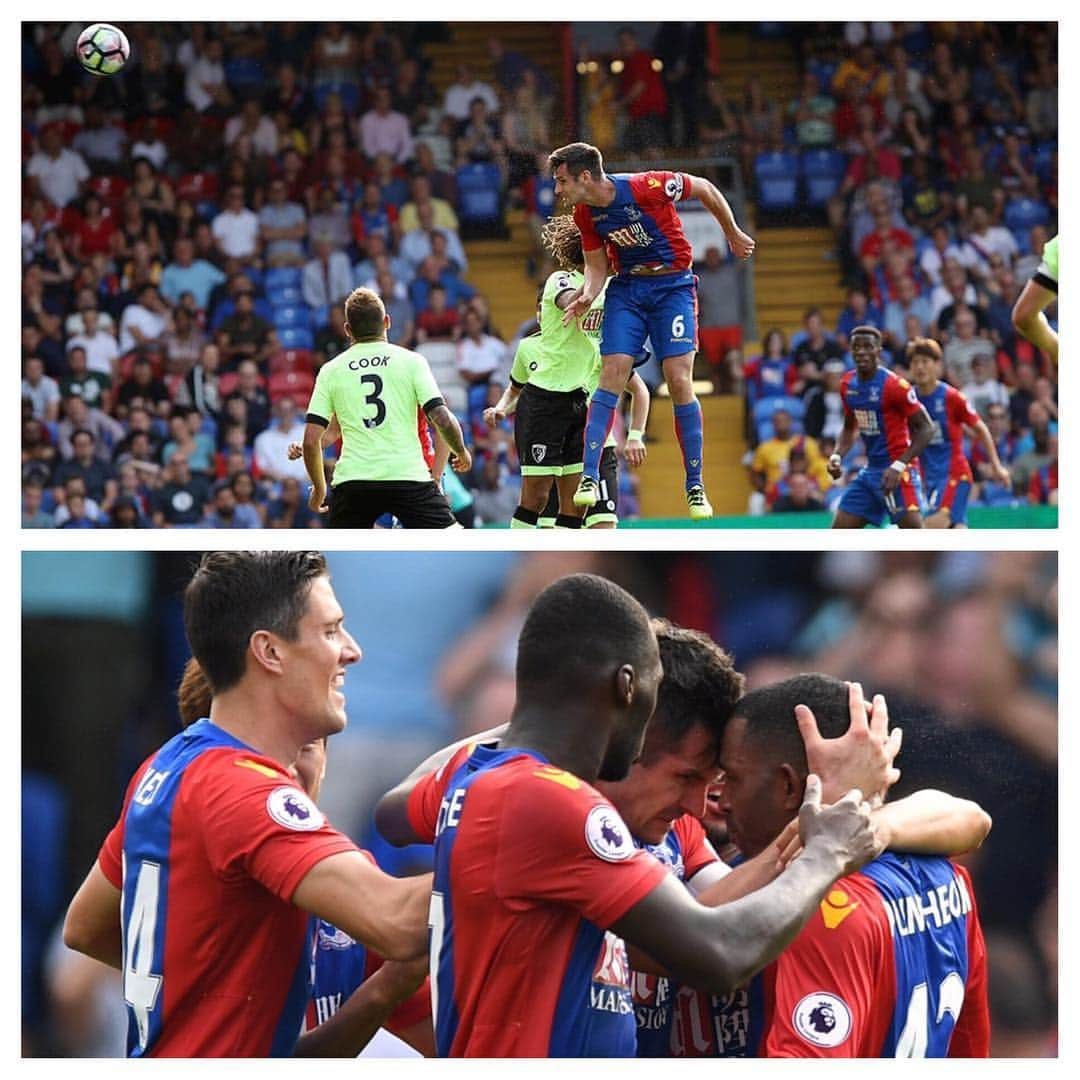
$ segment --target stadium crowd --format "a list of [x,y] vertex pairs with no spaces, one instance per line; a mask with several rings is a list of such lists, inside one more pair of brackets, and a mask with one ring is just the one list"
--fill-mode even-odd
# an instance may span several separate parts
[[444,32],[439,24],[275,23],[252,32],[253,24],[129,24],[133,55],[121,74],[104,80],[81,72],[72,50],[80,24],[25,24],[23,39],[22,524],[29,527],[315,527],[321,523],[306,507],[303,461],[287,461],[284,450],[302,432],[302,417],[319,364],[345,347],[342,301],[356,285],[378,290],[392,319],[390,341],[425,352],[446,399],[470,435],[484,433],[466,486],[449,479],[458,516],[469,521],[516,472],[512,439],[488,439],[480,421],[489,376],[512,360],[508,344],[491,325],[488,304],[469,282],[462,236],[499,232],[506,206],[535,202],[539,150],[547,148],[551,87],[536,65],[491,38],[494,83],[483,82],[463,66],[444,94],[436,93],[418,56],[421,42]]
[[905,348],[914,338],[932,338],[943,347],[942,379],[961,391],[992,431],[1002,463],[1013,472],[1011,486],[994,481],[984,450],[971,439],[964,445],[975,483],[971,506],[1057,503],[1057,365],[1018,334],[1011,317],[1014,302],[1040,263],[1044,244],[1057,232],[1057,39],[1054,24],[848,24],[799,24],[800,40],[803,80],[798,97],[758,110],[771,118],[757,144],[742,139],[743,160],[749,175],[768,161],[825,162],[817,187],[806,171],[804,200],[789,213],[817,204],[836,234],[836,257],[848,295],[835,327],[815,307],[806,312],[802,329],[789,339],[775,327],[764,332],[760,354],[746,359],[735,349],[726,356],[727,374],[745,389],[753,511],[800,511],[836,506],[846,481],[864,464],[857,445],[845,462],[845,480],[833,486],[824,467],[844,421],[838,383],[853,364],[847,337],[856,325],[873,325],[883,333],[887,366],[908,376]]

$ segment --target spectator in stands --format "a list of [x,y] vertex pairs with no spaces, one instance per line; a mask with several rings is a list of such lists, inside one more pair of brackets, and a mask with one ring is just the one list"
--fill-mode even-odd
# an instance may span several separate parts
[[449,228],[440,228],[435,225],[435,212],[432,201],[418,204],[418,221],[416,226],[405,233],[400,246],[400,256],[413,267],[418,267],[428,257],[435,255],[440,263],[445,259],[453,263],[453,273],[463,272],[467,269],[465,251],[457,232]]
[[[406,290],[401,290],[390,268],[379,269],[376,276],[375,287],[391,320],[391,324],[387,334],[388,340],[393,344],[408,348],[412,348],[415,338],[416,315]],[[399,291],[404,295],[398,295]]]
[[[942,272],[942,283],[933,290],[930,297],[932,312],[932,321],[935,337],[949,332],[958,306],[966,306],[974,309],[978,301],[977,291],[970,281],[964,268],[959,262],[948,258]],[[980,313],[975,317],[979,319]]]
[[[985,422],[988,418],[990,409],[995,406],[1005,409],[1009,403],[1009,393],[1006,387],[994,377],[994,358],[986,353],[978,353],[971,358],[971,380],[960,388],[967,400]],[[971,320],[969,315],[962,315],[958,321],[958,329],[961,321]]]
[[455,81],[446,90],[443,101],[443,112],[457,122],[463,122],[469,117],[471,104],[477,97],[481,98],[490,113],[497,113],[499,106],[498,95],[491,85],[478,79],[467,65],[461,64],[457,69]]
[[354,286],[352,268],[347,254],[343,251],[333,249],[329,234],[320,234],[314,240],[312,247],[313,257],[303,266],[302,291],[304,301],[309,307],[318,308],[342,302],[351,292]]
[[709,244],[705,249],[704,258],[697,266],[698,281],[699,325],[703,328],[728,328],[732,333],[724,339],[725,343],[738,344],[742,342],[742,328],[748,320],[748,301],[746,283],[746,267],[742,262],[733,258],[715,244]]
[[172,319],[169,310],[153,284],[145,284],[138,290],[137,301],[125,307],[121,320],[119,344],[120,352],[124,354],[137,348],[159,346],[163,337],[172,327]]
[[54,527],[67,529],[82,528],[90,529],[97,528],[103,517],[100,506],[93,500],[87,497],[84,491],[80,490],[81,481],[73,477],[65,491],[64,503],[56,508],[54,515]]
[[52,514],[44,510],[42,505],[44,493],[43,485],[36,478],[22,482],[22,502],[21,525],[22,529],[45,529],[55,527]]
[[1003,226],[992,224],[988,211],[981,205],[974,205],[968,216],[967,242],[974,250],[978,258],[971,270],[979,277],[986,277],[991,271],[991,260],[994,255],[1000,256],[1010,267],[1020,252],[1015,239],[1009,229]]
[[263,520],[265,512],[265,504],[260,501],[257,486],[251,471],[242,469],[229,469],[230,482],[238,507],[248,506],[256,513],[260,520]]
[[255,213],[244,205],[244,188],[238,184],[233,184],[227,189],[224,208],[213,220],[211,228],[217,250],[223,258],[237,260],[243,263],[251,263],[255,261],[259,248],[259,220]]
[[74,454],[73,438],[76,431],[87,430],[94,436],[98,455],[104,460],[109,460],[111,447],[123,437],[124,431],[122,424],[98,408],[89,406],[78,396],[71,395],[61,398],[62,418],[56,426],[56,441],[61,457],[69,458]]
[[475,309],[466,308],[462,321],[462,335],[458,345],[458,370],[467,383],[475,387],[486,387],[491,378],[500,370],[507,361],[505,344],[497,338],[485,332],[483,318]]
[[360,202],[354,208],[352,219],[353,238],[359,250],[366,250],[372,239],[379,237],[387,248],[396,247],[400,232],[398,208],[383,202],[379,184],[369,181],[364,187]]
[[322,187],[315,198],[315,211],[309,216],[307,229],[309,244],[313,246],[318,237],[327,237],[334,251],[347,251],[352,243],[352,232],[347,209],[339,203],[333,190],[328,187]]
[[77,346],[85,350],[88,369],[110,376],[115,383],[119,354],[119,348],[114,334],[102,326],[100,321],[104,317],[94,308],[86,308],[78,313],[82,323],[82,328],[68,337],[67,349]]
[[[317,369],[323,363],[348,348],[351,343],[344,331],[345,318],[343,304],[331,306],[327,325],[319,328],[314,336],[314,363]],[[384,297],[384,307],[387,302]]]
[[803,75],[800,95],[789,103],[787,110],[789,122],[795,127],[797,145],[801,148],[830,147],[834,144],[834,116],[836,104],[832,97],[823,92],[817,76],[808,69]]
[[825,499],[805,472],[792,470],[778,486],[777,496],[771,507],[773,513],[811,512],[825,510]]
[[463,301],[471,299],[475,293],[475,289],[469,284],[458,279],[456,275],[441,273],[435,259],[430,256],[423,260],[417,268],[415,276],[408,286],[408,294],[415,311],[419,313],[428,307],[428,298],[431,287],[437,283],[443,285],[447,292],[449,306],[457,307]]
[[156,173],[153,164],[148,157],[134,158],[132,165],[132,182],[129,194],[137,201],[144,216],[155,224],[164,235],[172,236],[175,228],[176,204],[175,194],[170,183]]
[[195,244],[191,239],[181,238],[176,241],[173,254],[173,261],[164,268],[161,281],[161,294],[173,306],[179,304],[182,293],[191,293],[199,311],[206,311],[212,289],[225,282],[227,277],[219,268],[204,259],[195,259]]
[[506,169],[505,147],[500,135],[498,123],[482,98],[478,96],[471,101],[468,117],[459,124],[455,146],[456,160],[458,166],[470,163],[494,163],[505,175]]
[[60,392],[63,397],[76,396],[80,398],[91,408],[98,408],[108,413],[111,409],[111,400],[112,380],[108,375],[100,372],[93,372],[88,369],[86,349],[78,345],[69,346],[67,355],[68,371],[59,381]]
[[806,434],[819,441],[826,439],[838,439],[844,423],[844,412],[840,389],[841,382],[846,369],[844,361],[832,358],[824,363],[821,382],[810,387],[805,396],[804,430]]
[[962,214],[967,214],[976,206],[983,207],[992,218],[999,219],[1004,207],[1005,195],[996,178],[986,171],[984,151],[977,145],[971,145],[964,150],[964,171],[955,188],[957,209]]
[[1027,492],[1029,501],[1036,505],[1058,505],[1058,438],[1056,434],[1050,434],[1048,441],[1047,462],[1032,473]]
[[822,314],[819,308],[810,308],[804,316],[804,325],[806,336],[794,350],[793,359],[796,371],[796,382],[792,388],[795,393],[804,394],[809,387],[821,381],[824,364],[831,359],[843,359],[844,351],[836,341],[825,332]]
[[211,37],[196,55],[194,60],[187,69],[184,90],[186,100],[198,113],[224,115],[233,102],[225,78],[223,41]]
[[[70,316],[62,327],[63,302],[58,298],[47,294],[42,269],[38,264],[32,264],[25,269],[22,284],[22,325],[35,327],[44,338],[52,340],[59,346],[62,339],[62,331],[70,334],[83,328],[81,320],[76,316]],[[80,293],[78,301],[81,307],[97,307],[92,292],[88,300]]]
[[751,513],[758,514],[765,512],[766,494],[788,470],[789,458],[795,446],[806,453],[808,465],[812,469],[818,468],[821,461],[821,453],[814,438],[795,434],[791,413],[786,408],[777,408],[772,415],[774,433],[772,438],[762,441],[754,451],[749,468],[749,477],[753,492],[750,503]]
[[763,339],[761,355],[754,357],[744,367],[744,375],[748,404],[751,411],[757,402],[770,397],[784,396],[792,393],[795,383],[795,371],[783,332],[776,328],[768,330]]
[[903,252],[910,262],[914,261],[914,239],[907,230],[893,225],[891,213],[882,206],[874,215],[874,230],[862,241],[859,251],[860,262],[864,273],[869,281],[873,279],[886,254],[891,250],[898,250]]
[[1037,140],[1044,140],[1057,135],[1058,129],[1058,75],[1057,64],[1047,57],[1040,62],[1031,80],[1031,88],[1028,92],[1025,101],[1025,119],[1032,136]]
[[359,39],[342,22],[327,22],[315,39],[311,56],[312,80],[314,84],[347,84],[356,82],[358,70],[363,59]]
[[262,523],[256,511],[249,505],[238,506],[234,492],[228,481],[223,480],[217,482],[212,489],[212,500],[202,523],[204,528],[260,528]]
[[57,505],[62,505],[66,497],[64,487],[70,478],[77,477],[84,483],[86,494],[100,506],[103,512],[108,513],[117,493],[117,484],[112,466],[98,455],[97,440],[92,432],[82,429],[72,435],[72,457],[58,464],[52,478],[53,492]]
[[918,294],[914,278],[909,274],[905,274],[898,282],[895,297],[887,302],[881,326],[885,333],[890,351],[900,352],[911,337],[909,319],[913,318],[917,320],[918,332],[913,336],[926,336],[931,319],[932,311],[930,301],[928,296]]
[[163,473],[164,481],[153,497],[153,520],[155,528],[195,528],[202,520],[204,508],[209,498],[209,485],[205,477],[193,475],[184,454],[179,452],[174,454]]
[[40,357],[32,356],[24,360],[21,392],[24,400],[28,399],[32,403],[33,415],[36,419],[49,423],[57,421],[59,416],[61,392],[57,381],[46,374],[44,361]]
[[58,125],[50,125],[42,129],[39,137],[40,149],[32,155],[26,169],[30,197],[40,194],[53,206],[62,209],[84,194],[91,173],[81,155],[73,149],[64,147],[62,133]]
[[705,99],[701,106],[698,121],[698,136],[703,153],[718,155],[732,154],[737,150],[740,127],[738,117],[735,110],[725,94],[723,82],[719,78],[711,77],[705,83]]
[[416,338],[418,342],[435,341],[449,341],[455,339],[459,326],[459,315],[455,308],[448,306],[446,288],[437,282],[430,288],[428,307],[419,313],[416,322]]
[[187,308],[178,305],[172,316],[172,326],[162,336],[160,344],[164,362],[164,372],[168,375],[176,375],[186,377],[198,361],[206,344],[207,338]]
[[265,370],[268,359],[280,346],[274,325],[254,311],[254,289],[249,284],[237,291],[235,312],[224,319],[217,332],[216,341],[222,357],[225,371],[236,370],[241,361],[248,359],[254,360],[260,370]]
[[360,136],[361,148],[370,161],[382,152],[388,154],[400,165],[411,160],[414,153],[413,140],[407,116],[393,109],[390,87],[382,86],[375,89],[373,105],[360,119]]
[[171,401],[169,392],[163,381],[155,374],[154,362],[151,355],[139,352],[135,355],[131,368],[131,374],[119,384],[115,398],[117,415],[123,418],[137,401],[151,409],[156,416],[167,417],[170,411]]
[[916,236],[928,235],[951,219],[954,212],[952,186],[934,172],[929,156],[917,153],[911,160],[909,173],[902,182],[904,217]]
[[958,388],[964,388],[973,378],[973,362],[978,355],[984,357],[988,366],[987,371],[992,372],[996,354],[994,343],[978,332],[976,309],[957,305],[956,311],[948,341],[944,349],[945,370],[948,381]]
[[253,98],[245,101],[241,107],[240,111],[229,118],[225,125],[223,138],[226,148],[234,148],[240,139],[245,137],[249,140],[256,155],[270,157],[279,150],[277,130],[272,119],[262,111],[259,101]]
[[836,330],[836,336],[841,339],[846,339],[855,327],[861,325],[872,325],[880,329],[883,325],[883,316],[877,305],[870,302],[866,290],[858,287],[851,287],[847,293],[847,304],[839,314]]
[[179,452],[186,458],[193,474],[209,477],[213,474],[215,450],[213,438],[202,429],[202,417],[194,410],[175,409],[169,419],[169,440],[165,442],[161,452],[162,463],[167,466],[173,455]]
[[238,411],[243,413],[249,443],[269,425],[271,407],[269,397],[262,383],[257,362],[252,357],[240,361],[237,370],[238,379],[236,389],[226,398],[227,414],[231,420],[235,415],[227,409],[230,403],[239,402],[244,406]]
[[649,157],[657,157],[665,141],[664,121],[668,110],[667,93],[662,76],[654,67],[652,54],[640,45],[635,32],[628,27],[619,31],[617,53],[623,65],[619,78],[619,100],[626,114],[626,122],[622,135],[622,149],[634,153],[642,153]]
[[268,267],[302,265],[304,258],[303,242],[307,232],[306,214],[301,204],[287,200],[287,188],[285,180],[279,177],[271,181],[268,191],[268,199],[258,212],[259,240]]
[[104,112],[99,104],[91,103],[86,106],[82,128],[72,140],[71,149],[80,154],[92,172],[114,173],[118,171],[124,157],[127,134],[122,126],[106,123]]
[[266,514],[266,526],[272,528],[283,529],[322,527],[319,515],[309,509],[304,498],[300,481],[292,477],[286,477],[281,484],[280,495],[268,504]]
[[306,476],[303,459],[289,460],[288,449],[290,443],[302,442],[304,422],[292,397],[284,396],[275,401],[272,408],[273,419],[269,426],[257,435],[254,441],[254,462],[261,479],[276,485],[288,475],[304,482]]

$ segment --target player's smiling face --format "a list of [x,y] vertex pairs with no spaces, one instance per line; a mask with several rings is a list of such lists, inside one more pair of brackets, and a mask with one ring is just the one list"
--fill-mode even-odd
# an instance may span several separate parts
[[857,372],[864,379],[871,377],[878,366],[880,349],[877,339],[872,334],[855,334],[851,340],[851,352]]
[[284,680],[282,691],[289,713],[299,718],[304,728],[306,742],[343,730],[346,725],[344,684],[346,668],[360,659],[361,649],[344,628],[344,616],[327,576],[320,576],[314,580],[309,592],[306,610],[299,623],[296,640],[283,642]]
[[719,798],[720,808],[725,814],[731,840],[746,858],[751,858],[766,848],[795,814],[785,803],[785,777],[780,767],[769,761],[746,735],[746,719],[736,715],[727,725],[721,747],[721,767],[723,771],[723,783]]
[[660,733],[647,732],[643,759],[632,766],[626,779],[618,783],[601,784],[602,791],[613,803],[636,839],[652,844],[661,842],[674,821],[685,814],[700,818],[706,810],[706,790],[716,775],[716,744],[705,727],[697,725],[673,747],[653,746]]

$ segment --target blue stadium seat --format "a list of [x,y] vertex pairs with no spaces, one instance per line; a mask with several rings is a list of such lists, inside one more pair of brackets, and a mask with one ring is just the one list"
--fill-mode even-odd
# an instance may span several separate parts
[[316,84],[311,91],[317,110],[321,112],[329,95],[336,94],[340,97],[343,109],[346,113],[356,113],[360,100],[360,89],[358,85],[353,83],[332,83],[328,82]]
[[501,215],[501,173],[496,165],[489,163],[472,163],[458,167],[456,174],[458,197],[458,215],[463,222],[488,223],[497,221]]
[[772,438],[774,434],[772,419],[773,413],[778,410],[785,410],[792,416],[792,432],[800,435],[803,431],[804,405],[801,398],[786,395],[766,397],[758,401],[753,408],[753,416],[754,428],[759,442]]
[[283,349],[303,349],[312,350],[314,346],[314,339],[310,328],[306,326],[292,326],[278,329],[278,339]]
[[298,267],[273,267],[266,271],[264,277],[264,285],[268,294],[283,288],[290,287],[300,288],[302,280],[302,270]]
[[1049,182],[1053,173],[1053,157],[1057,149],[1057,140],[1040,144],[1036,149],[1034,159],[1035,172],[1041,182],[1045,184]]
[[275,306],[272,310],[272,321],[278,330],[297,327],[310,328],[311,324],[310,310],[306,304],[302,304],[294,306]]
[[847,168],[847,161],[844,154],[836,149],[806,149],[802,154],[800,161],[806,204],[812,207],[820,207],[826,204],[839,188]]
[[[225,298],[215,309],[210,324],[210,331],[217,331],[225,319],[235,313],[235,302],[230,298]],[[268,321],[273,321],[274,310],[270,301],[263,297],[256,297],[253,306],[255,314]]]
[[242,97],[248,96],[251,92],[260,90],[265,80],[265,74],[261,62],[253,58],[236,58],[225,61],[224,66],[225,78],[229,88]]
[[755,159],[754,171],[760,208],[767,210],[793,209],[799,204],[797,199],[799,167],[798,157],[795,153],[774,151],[759,154]]
[[267,299],[272,307],[297,305],[303,303],[303,294],[300,286],[288,285],[267,289]]
[[1036,225],[1048,225],[1050,221],[1050,214],[1049,207],[1044,203],[1027,198],[1016,198],[1009,201],[1006,205],[1004,215],[1004,225],[1014,232],[1026,231]]
[[329,325],[330,313],[330,309],[328,305],[323,305],[309,309],[310,323],[313,330],[317,330],[325,327]]

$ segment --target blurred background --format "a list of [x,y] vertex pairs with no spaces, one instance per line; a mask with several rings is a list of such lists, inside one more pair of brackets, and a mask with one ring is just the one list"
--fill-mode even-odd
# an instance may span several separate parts
[[[375,852],[386,869],[404,874],[424,865],[426,849],[390,850],[369,826],[373,800],[440,745],[510,718],[516,638],[531,598],[558,575],[585,570],[609,576],[633,592],[653,613],[708,632],[732,652],[752,688],[799,671],[822,670],[888,695],[891,718],[905,728],[900,794],[930,785],[976,800],[995,818],[991,837],[969,862],[989,943],[995,1056],[1048,1056],[1057,1052],[1057,791],[1058,579],[1056,554],[1016,552],[755,552],[719,553],[330,553],[334,586],[365,657],[347,673],[349,728],[331,740],[322,804],[332,822]],[[23,1045],[25,1055],[107,1056],[124,1052],[118,975],[63,948],[57,932],[65,907],[118,813],[126,783],[142,758],[179,729],[174,693],[188,654],[182,630],[181,593],[197,556],[189,553],[35,553],[23,555],[22,883]]]
[[[1057,522],[1057,371],[1012,328],[1010,309],[1057,229],[1057,24],[1050,22],[569,23],[124,23],[133,51],[122,73],[102,79],[82,72],[72,50],[83,23],[22,23],[22,505],[24,527],[319,527],[302,500],[303,462],[287,463],[283,448],[297,435],[317,367],[344,347],[341,302],[355,285],[376,288],[393,318],[390,340],[423,351],[474,449],[472,474],[446,480],[459,521],[505,525],[517,501],[518,471],[510,422],[490,433],[480,416],[506,383],[518,340],[533,329],[536,287],[551,268],[538,236],[556,207],[545,155],[578,138],[600,146],[609,172],[675,168],[713,179],[759,244],[751,264],[734,263],[718,226],[695,199],[678,205],[699,276],[700,346],[695,375],[705,417],[709,489],[719,528],[766,521],[821,527],[843,491],[823,468],[842,423],[837,382],[851,363],[847,334],[861,322],[881,328],[894,367],[911,337],[930,334],[944,345],[947,379],[965,391],[990,425],[1013,483],[994,484],[986,461],[975,456],[971,525],[1024,526]],[[657,364],[641,369],[654,391],[648,464],[622,470],[621,518],[684,524],[681,461]]]

